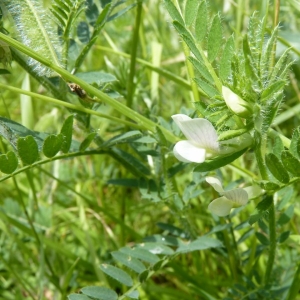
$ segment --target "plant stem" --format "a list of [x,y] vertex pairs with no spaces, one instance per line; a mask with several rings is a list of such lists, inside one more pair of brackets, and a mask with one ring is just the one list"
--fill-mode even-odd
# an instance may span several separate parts
[[[120,123],[121,123],[130,127],[142,130],[145,130],[145,128],[135,123],[134,123],[111,116],[107,114],[104,114],[94,110],[85,108],[82,106],[76,105],[60,100],[46,96],[35,93],[14,87],[0,83],[0,88],[6,89],[20,94],[24,94],[30,96],[34,99],[38,99],[44,101],[75,110],[75,111],[79,111],[100,117],[108,119],[114,121],[119,124]],[[98,102],[97,99],[94,101]]]
[[270,242],[268,259],[266,271],[265,276],[265,286],[266,284],[267,286],[270,281],[272,271],[275,258],[276,248],[276,226],[275,211],[275,207],[273,197],[272,195],[268,196],[268,197],[272,198],[272,204],[269,209],[269,238]]
[[[280,0],[274,0],[274,15],[273,28],[275,29],[278,24],[279,20],[280,4]],[[276,43],[274,43],[273,46],[271,59],[271,63],[270,66],[273,67],[274,67],[275,63],[276,53]]]
[[142,6],[142,2],[140,1],[137,3],[136,18],[133,35],[131,46],[131,54],[130,69],[129,76],[127,84],[127,106],[131,108],[132,107],[133,97],[135,89],[134,77],[135,77],[137,49],[138,48],[139,34],[139,30],[141,22]]
[[135,121],[139,125],[144,127],[148,130],[152,132],[156,132],[156,128],[159,127],[165,136],[167,140],[174,143],[177,139],[171,132],[162,126],[157,124],[135,111],[123,104],[115,100],[107,95],[96,88],[87,83],[81,79],[71,74],[71,73],[41,56],[37,53],[28,47],[4,34],[0,32],[0,40],[6,41],[6,43],[50,68],[59,74],[62,78],[68,82],[75,83],[79,85],[83,89],[87,92],[101,100],[115,109],[123,115]]
[[261,176],[263,180],[268,180],[268,176],[265,164],[264,162],[263,153],[264,144],[263,143],[261,134],[257,131],[254,132],[254,137],[255,147],[254,145],[256,159]]
[[188,73],[189,80],[191,85],[193,98],[193,102],[199,102],[200,100],[200,99],[196,82],[193,79],[195,76],[193,67],[191,63],[188,59],[189,54],[190,56],[189,50],[186,44],[184,42],[183,47],[186,60],[186,65]]

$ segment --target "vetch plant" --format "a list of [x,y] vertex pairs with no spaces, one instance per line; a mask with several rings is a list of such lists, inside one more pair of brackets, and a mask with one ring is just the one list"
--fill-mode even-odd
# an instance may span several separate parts
[[[29,299],[41,298],[79,300],[98,299],[121,300],[129,298],[142,300],[161,298],[165,300],[198,299],[298,299],[300,282],[300,255],[297,247],[300,240],[299,228],[300,136],[298,111],[299,52],[294,46],[289,34],[299,34],[300,20],[296,18],[295,1],[286,1],[279,15],[280,3],[276,0],[269,14],[267,2],[243,4],[240,0],[222,16],[219,4],[203,0],[164,0],[161,9],[156,9],[162,1],[34,0],[0,0],[0,61],[4,69],[0,69],[2,95],[0,103],[0,182],[1,197],[0,206],[1,270],[6,280],[0,280],[1,297],[13,300],[17,294]],[[25,95],[35,106],[20,106],[16,98],[20,94]],[[172,131],[170,115],[185,137],[181,141]],[[55,124],[45,125],[45,117],[55,105]],[[174,63],[174,57],[180,57],[185,56],[185,64]],[[289,78],[291,62],[290,51],[294,56],[294,65]],[[148,44],[155,35],[159,44]],[[39,120],[44,126],[38,127],[33,120]],[[24,76],[30,80],[20,85]],[[278,31],[281,44],[277,47]],[[171,16],[167,21],[165,10]]]

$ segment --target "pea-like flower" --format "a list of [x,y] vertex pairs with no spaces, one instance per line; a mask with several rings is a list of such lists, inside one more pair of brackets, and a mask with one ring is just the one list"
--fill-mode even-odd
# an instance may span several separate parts
[[172,118],[179,127],[187,139],[187,140],[177,142],[173,150],[174,156],[179,160],[183,162],[191,162],[200,163],[204,162],[206,158],[215,156],[220,153],[220,148],[218,140],[218,136],[216,131],[212,124],[207,120],[202,118],[198,118],[192,119],[186,115],[182,114],[177,114],[172,116]]
[[222,94],[226,104],[229,109],[235,114],[243,118],[248,117],[252,114],[252,110],[248,102],[245,101],[240,97],[228,88],[224,86],[222,86]]
[[221,197],[214,200],[209,204],[208,208],[210,211],[218,216],[223,217],[229,215],[232,208],[240,207],[241,206],[246,205],[249,199],[257,197],[263,193],[263,190],[257,186],[252,186],[244,188],[238,188],[227,191],[224,191],[222,184],[218,178],[212,177],[206,177],[206,182],[210,184],[221,196]]

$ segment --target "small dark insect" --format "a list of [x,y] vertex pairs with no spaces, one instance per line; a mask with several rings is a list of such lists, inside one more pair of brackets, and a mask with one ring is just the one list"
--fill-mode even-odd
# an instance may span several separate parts
[[75,93],[81,98],[83,99],[86,98],[87,94],[86,94],[85,90],[84,90],[78,85],[74,83],[68,83],[68,85],[71,91]]

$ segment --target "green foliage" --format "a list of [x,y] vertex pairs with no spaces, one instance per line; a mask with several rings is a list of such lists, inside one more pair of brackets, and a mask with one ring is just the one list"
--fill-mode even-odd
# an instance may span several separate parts
[[279,181],[283,183],[288,183],[290,179],[288,173],[281,162],[273,153],[269,153],[266,157],[266,164],[268,168],[274,177]]
[[[292,38],[300,24],[294,0],[285,3],[279,14],[281,27],[274,27],[273,12],[268,12],[264,3],[237,4],[228,8],[212,1],[182,1],[164,0],[161,7],[159,1],[138,1],[78,0],[74,1],[4,0],[1,4],[0,25],[1,99],[0,116],[0,178],[1,190],[0,211],[1,269],[0,294],[3,299],[36,298],[81,300],[102,299],[294,299],[298,293],[299,281],[298,254],[299,192],[300,147],[298,91],[300,69],[298,45]],[[207,132],[191,132],[204,142],[197,146],[199,153],[205,150],[205,161],[198,165],[179,162],[172,152],[175,143],[184,137],[171,119],[172,114],[181,114],[197,119],[197,114],[211,122],[218,136],[215,140],[226,154],[216,155]],[[243,188],[250,198],[241,207],[233,208],[224,219],[208,212],[208,204],[230,194],[238,207]],[[250,112],[241,116],[227,100],[223,94],[223,87],[230,89]],[[206,176],[218,178],[223,184],[214,190],[207,185]],[[21,93],[31,99],[32,107],[20,106]],[[30,76],[30,85],[21,85],[24,75]],[[244,137],[248,144],[241,150],[240,137]],[[34,116],[28,117],[28,108]]]

